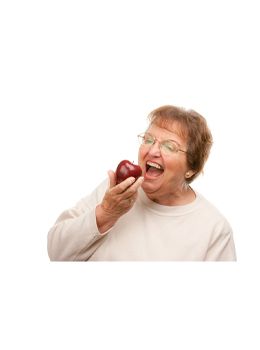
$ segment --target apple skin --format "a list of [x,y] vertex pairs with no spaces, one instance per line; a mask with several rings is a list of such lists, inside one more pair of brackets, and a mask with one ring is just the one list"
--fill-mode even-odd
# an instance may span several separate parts
[[118,184],[120,183],[129,177],[135,177],[135,179],[139,178],[142,174],[142,170],[140,166],[134,164],[128,160],[122,160],[118,165],[116,171],[116,183]]

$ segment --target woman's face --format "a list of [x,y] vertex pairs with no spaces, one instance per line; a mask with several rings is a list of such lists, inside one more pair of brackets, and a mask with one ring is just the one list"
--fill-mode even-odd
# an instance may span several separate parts
[[159,142],[167,140],[175,140],[182,150],[187,151],[187,142],[181,134],[178,126],[175,122],[172,126],[170,130],[162,128],[154,124],[150,125],[146,132],[155,137],[157,141],[152,146],[145,144],[140,146],[138,158],[138,162],[142,169],[144,180],[142,187],[149,198],[161,204],[167,203],[171,203],[171,197],[180,196],[185,188],[185,173],[188,171],[186,159],[186,153],[180,151],[175,153],[166,153],[161,150]]

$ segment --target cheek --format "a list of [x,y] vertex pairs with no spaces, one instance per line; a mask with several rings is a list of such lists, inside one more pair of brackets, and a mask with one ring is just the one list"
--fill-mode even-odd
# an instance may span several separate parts
[[165,162],[167,173],[170,176],[184,177],[185,171],[186,173],[186,168],[185,163],[181,162],[176,160],[177,161]]
[[146,153],[142,147],[139,148],[138,157],[138,162],[139,164],[142,163],[142,162],[144,158]]

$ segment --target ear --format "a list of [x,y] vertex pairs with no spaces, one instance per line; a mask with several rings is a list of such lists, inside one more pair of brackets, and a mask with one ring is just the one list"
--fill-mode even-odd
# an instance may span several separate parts
[[185,178],[188,179],[194,175],[195,173],[196,172],[192,170],[188,170],[185,174]]

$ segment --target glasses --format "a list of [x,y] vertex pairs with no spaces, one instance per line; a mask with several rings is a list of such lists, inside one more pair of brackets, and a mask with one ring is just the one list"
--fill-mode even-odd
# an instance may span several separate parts
[[187,153],[187,151],[182,150],[177,142],[173,140],[165,140],[160,142],[159,140],[158,140],[152,135],[148,133],[143,133],[138,135],[138,140],[139,138],[140,145],[145,146],[150,148],[151,147],[158,141],[159,143],[160,149],[163,154],[168,155],[180,152]]

